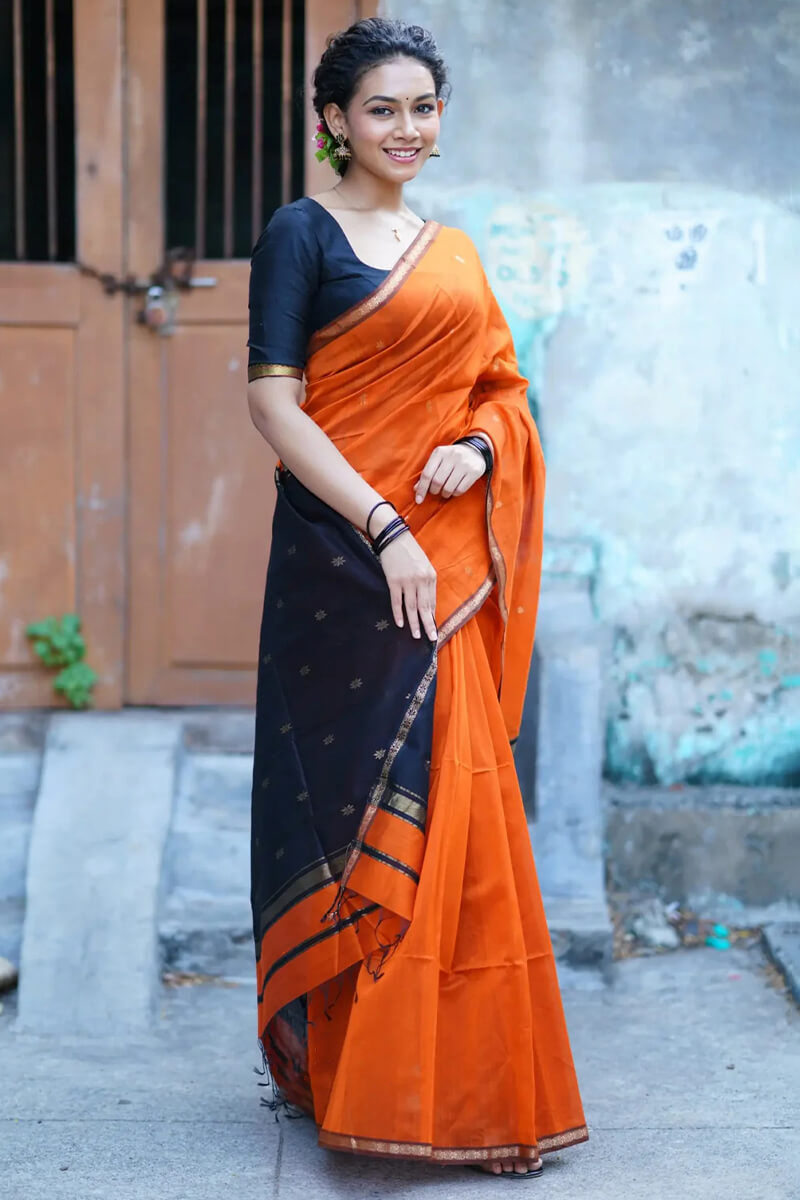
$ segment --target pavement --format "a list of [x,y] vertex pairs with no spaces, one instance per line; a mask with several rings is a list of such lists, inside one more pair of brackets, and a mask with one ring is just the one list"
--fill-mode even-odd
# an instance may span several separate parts
[[[241,1200],[343,1200],[488,1196],[508,1183],[455,1168],[360,1158],[320,1150],[310,1120],[279,1120],[260,1102],[254,990],[249,984],[215,983],[159,988],[152,1032],[88,1038],[62,1035],[57,1006],[35,1034],[17,1026],[15,994],[5,996],[0,1022],[0,1193],[4,1200]],[[552,1200],[798,1200],[800,1196],[800,1014],[761,943],[725,951],[702,948],[623,959],[615,964],[610,985],[596,972],[559,966],[568,1024],[590,1133],[589,1143],[545,1156],[545,1174],[526,1185]]]

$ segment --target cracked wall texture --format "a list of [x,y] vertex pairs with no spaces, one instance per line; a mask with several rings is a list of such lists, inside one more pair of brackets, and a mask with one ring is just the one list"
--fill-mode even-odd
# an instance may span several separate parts
[[420,213],[466,228],[477,244],[515,336],[544,439],[548,464],[547,532],[549,560],[586,559],[597,617],[614,635],[608,682],[607,770],[615,779],[798,783],[800,778],[800,296],[800,163],[797,151],[797,114],[800,110],[800,7],[795,3],[698,0],[539,0],[503,0],[491,6],[469,0],[390,2],[382,11],[432,28],[450,64],[454,91],[440,141],[443,158],[428,164],[410,199]]

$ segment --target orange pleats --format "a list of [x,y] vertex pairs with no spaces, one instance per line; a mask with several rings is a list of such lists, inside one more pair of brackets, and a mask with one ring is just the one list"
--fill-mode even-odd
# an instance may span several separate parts
[[[491,645],[495,640],[496,612],[491,607],[463,627],[442,649],[439,660],[427,836],[410,926],[377,980],[358,962],[309,995],[309,1073],[321,1143],[331,1148],[450,1162],[533,1155],[584,1140],[588,1137],[568,1039],[550,939],[537,880],[523,805],[497,694],[496,665],[488,659],[481,629]],[[369,898],[369,880],[361,880],[358,891]]]

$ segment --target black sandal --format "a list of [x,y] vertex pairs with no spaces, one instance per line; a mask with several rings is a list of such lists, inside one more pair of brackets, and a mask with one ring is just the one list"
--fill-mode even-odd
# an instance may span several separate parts
[[538,1167],[522,1173],[515,1171],[508,1172],[502,1171],[498,1174],[485,1171],[482,1165],[476,1164],[467,1164],[471,1170],[479,1172],[485,1175],[489,1178],[498,1178],[524,1180],[542,1176],[545,1165],[543,1163]]

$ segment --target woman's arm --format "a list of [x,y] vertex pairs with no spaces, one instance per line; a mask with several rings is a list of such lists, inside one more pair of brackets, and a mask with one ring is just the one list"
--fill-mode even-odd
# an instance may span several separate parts
[[[353,524],[373,537],[396,515],[388,506],[378,509],[366,531],[367,515],[383,497],[355,471],[324,432],[300,407],[303,386],[300,380],[285,376],[256,378],[247,385],[247,400],[253,423],[284,464],[311,492]],[[379,556],[389,586],[393,615],[398,626],[402,627],[404,606],[413,636],[420,637],[420,621],[429,639],[436,640],[435,611],[435,570],[409,531],[391,543]]]

